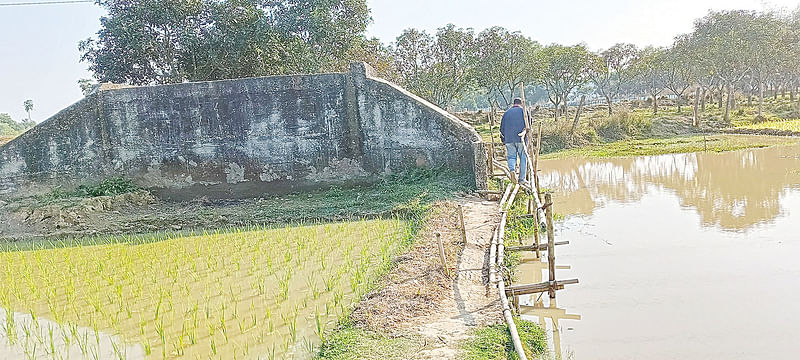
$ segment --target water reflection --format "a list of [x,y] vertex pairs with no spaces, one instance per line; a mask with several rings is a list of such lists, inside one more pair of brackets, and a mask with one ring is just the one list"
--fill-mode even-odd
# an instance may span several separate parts
[[727,230],[745,230],[757,224],[771,221],[782,215],[780,200],[787,188],[800,186],[800,146],[779,146],[770,148],[720,153],[698,153],[594,160],[578,159],[548,160],[541,163],[542,172],[541,179],[543,186],[553,189],[559,200],[559,213],[591,215],[597,207],[602,207],[609,202],[637,202],[645,195],[655,189],[672,191],[679,197],[681,206],[696,210],[705,226],[718,226]]
[[[524,317],[538,322],[541,327],[549,332],[550,345],[550,352],[555,360],[572,359],[571,352],[567,352],[566,357],[562,348],[561,335],[563,330],[561,320],[581,320],[581,315],[575,314],[568,314],[566,309],[558,307],[556,299],[550,299],[547,293],[520,296],[519,314]],[[548,263],[541,258],[537,258],[531,253],[525,253],[517,272],[517,283],[522,284],[537,283],[548,280],[543,275],[548,268]],[[557,265],[556,270],[571,270],[569,265]]]
[[[547,329],[551,332],[550,338],[552,342],[551,352],[556,360],[569,359],[573,358],[572,352],[567,351],[566,356],[562,347],[561,332],[564,330],[560,320],[581,320],[581,315],[575,314],[568,314],[566,309],[558,307],[556,299],[551,300],[546,296],[539,296],[537,301],[530,305],[520,305],[520,315],[528,317],[537,317],[540,327]],[[545,305],[543,298],[548,298],[549,305]],[[548,328],[546,319],[550,319],[550,327]]]

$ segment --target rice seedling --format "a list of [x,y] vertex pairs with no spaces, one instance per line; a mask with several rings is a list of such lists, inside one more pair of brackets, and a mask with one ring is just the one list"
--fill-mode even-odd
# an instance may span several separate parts
[[[253,355],[268,358],[281,358],[294,351],[313,350],[335,319],[346,315],[350,308],[411,235],[409,223],[401,220],[363,220],[351,222],[266,229],[261,227],[227,229],[191,234],[162,233],[145,236],[107,237],[94,239],[62,240],[22,250],[7,244],[0,249],[0,305],[8,314],[21,313],[31,317],[21,325],[15,316],[6,316],[0,327],[0,337],[7,342],[27,344],[28,354],[63,353],[64,347],[73,348],[87,358],[122,358],[128,345],[139,345],[148,358],[204,358],[211,354],[226,359]],[[38,330],[40,318],[53,323]]]

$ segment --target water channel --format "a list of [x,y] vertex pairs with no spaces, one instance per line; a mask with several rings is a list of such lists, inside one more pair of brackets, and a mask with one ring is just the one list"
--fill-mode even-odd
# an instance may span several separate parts
[[[524,314],[547,327],[555,359],[797,359],[797,338],[800,328],[800,145],[719,153],[697,153],[603,159],[573,159],[542,161],[541,184],[554,191],[554,211],[566,217],[556,225],[556,241],[569,240],[572,244],[556,249],[557,279],[579,278],[580,283],[558,292],[557,303],[551,303],[547,297],[522,299]],[[519,284],[546,281],[546,265],[530,257],[525,258],[519,270]]]

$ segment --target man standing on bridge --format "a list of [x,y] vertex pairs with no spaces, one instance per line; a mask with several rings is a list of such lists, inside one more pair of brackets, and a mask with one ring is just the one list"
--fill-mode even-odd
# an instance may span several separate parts
[[512,178],[515,182],[514,175],[517,163],[517,159],[519,159],[519,182],[525,185],[526,179],[527,156],[524,149],[522,135],[526,128],[524,115],[524,111],[522,107],[522,100],[516,97],[513,101],[513,106],[506,111],[502,118],[500,126],[500,137],[506,147],[508,165]]

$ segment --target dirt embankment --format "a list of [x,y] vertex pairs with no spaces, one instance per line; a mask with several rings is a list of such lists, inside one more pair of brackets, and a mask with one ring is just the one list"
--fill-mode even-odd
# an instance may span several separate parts
[[4,221],[0,222],[0,241],[13,241],[124,234],[137,234],[161,231],[172,231],[194,229],[211,229],[232,226],[242,226],[259,223],[258,217],[262,210],[260,204],[262,200],[256,199],[226,202],[211,202],[203,199],[189,202],[169,202],[158,199],[145,190],[114,196],[106,196],[87,198],[72,198],[52,200],[33,198],[0,201],[0,216]]
[[[413,248],[398,259],[395,267],[376,291],[370,294],[358,304],[351,317],[356,326],[366,330],[375,331],[393,336],[416,336],[424,339],[422,348],[407,357],[417,359],[456,359],[461,344],[476,328],[497,323],[501,320],[499,302],[494,293],[487,293],[486,254],[498,218],[497,203],[469,196],[454,202],[439,204],[433,211],[432,218],[419,236]],[[445,248],[449,274],[445,273],[441,267],[436,236],[437,232],[441,233]],[[467,239],[466,243],[462,240],[458,218],[457,204],[463,204]]]

